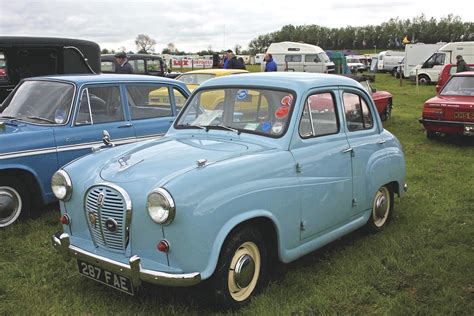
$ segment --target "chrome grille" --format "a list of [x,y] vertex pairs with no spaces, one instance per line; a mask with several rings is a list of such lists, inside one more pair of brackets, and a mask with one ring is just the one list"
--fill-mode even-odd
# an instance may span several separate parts
[[[96,245],[115,250],[124,251],[127,245],[128,239],[128,229],[130,217],[131,207],[130,203],[127,203],[128,197],[121,188],[104,185],[93,186],[86,194],[85,201],[85,211],[87,220],[94,240]],[[113,223],[115,230],[106,228],[108,223]]]

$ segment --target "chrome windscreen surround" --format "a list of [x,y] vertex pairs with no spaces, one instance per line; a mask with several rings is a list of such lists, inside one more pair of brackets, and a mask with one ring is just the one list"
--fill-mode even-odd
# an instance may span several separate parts
[[101,183],[91,187],[86,193],[84,197],[84,209],[86,218],[94,245],[117,251],[124,252],[128,244],[129,238],[129,233],[131,221],[132,207],[131,199],[126,191],[117,185],[109,183]]

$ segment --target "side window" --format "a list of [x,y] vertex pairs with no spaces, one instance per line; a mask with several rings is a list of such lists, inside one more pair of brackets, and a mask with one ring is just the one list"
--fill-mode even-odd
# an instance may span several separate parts
[[162,61],[159,59],[151,59],[147,60],[147,71],[150,72],[161,72],[162,70],[162,65],[161,67]]
[[362,97],[357,94],[352,93],[348,92],[343,92],[343,98],[344,106],[347,125],[349,131],[355,131],[367,129],[371,129],[373,126],[373,117],[369,109],[367,104]]
[[8,81],[7,64],[6,58],[3,52],[1,50],[0,52],[0,82],[3,81]]
[[302,55],[286,55],[285,58],[285,62],[301,62],[302,60]]
[[181,111],[182,107],[184,106],[187,99],[182,93],[182,92],[175,88],[173,88],[173,93],[177,112]]
[[302,138],[318,137],[319,136],[334,134],[338,133],[339,127],[337,118],[336,105],[333,95],[330,93],[317,93],[308,97],[305,104],[302,117],[299,126],[299,133]]
[[305,62],[313,62],[317,63],[321,62],[321,61],[318,55],[305,55]]
[[131,84],[127,86],[127,97],[132,120],[163,117],[168,117],[172,116],[171,104],[170,99],[169,90],[167,86]]
[[436,57],[434,65],[444,65],[445,55],[444,53],[438,53]]
[[120,96],[120,90],[118,86],[106,86],[102,87],[91,87],[84,89],[81,95],[81,99],[79,111],[76,121],[76,125],[90,125],[111,122],[124,121],[124,116],[122,102]]
[[116,63],[112,61],[101,61],[101,71],[107,73],[115,73],[115,69]]
[[145,62],[143,59],[139,59],[137,60],[130,60],[128,61],[132,66],[134,70],[135,73],[145,73]]

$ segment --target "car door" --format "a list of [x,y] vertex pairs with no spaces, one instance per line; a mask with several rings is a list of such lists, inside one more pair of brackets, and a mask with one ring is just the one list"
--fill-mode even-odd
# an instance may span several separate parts
[[176,115],[176,104],[172,87],[158,83],[128,83],[126,86],[126,98],[135,134],[138,139],[145,139],[151,137],[155,137],[164,135],[172,124]]
[[92,147],[102,145],[102,131],[107,130],[110,135],[110,139],[117,144],[122,144],[135,141],[135,135],[131,124],[125,111],[123,99],[119,84],[101,84],[99,85],[88,85],[83,87],[80,92],[75,113],[70,128],[55,129],[55,136],[58,155],[58,162],[60,166],[80,156],[90,153]]
[[298,132],[294,134],[291,151],[297,164],[297,170],[301,188],[301,240],[316,236],[332,230],[344,223],[351,217],[352,183],[351,156],[346,152],[349,147],[346,136],[341,127],[343,123],[340,112],[337,106],[337,95],[331,90],[311,92],[306,99],[299,123]]
[[368,175],[371,168],[383,154],[382,150],[385,146],[385,142],[381,137],[376,120],[376,111],[366,94],[359,90],[352,88],[343,88],[340,92],[344,108],[345,120],[348,141],[350,146],[347,152],[352,157],[353,184],[353,211],[357,214],[368,209],[371,199],[367,194],[367,189],[371,180]]

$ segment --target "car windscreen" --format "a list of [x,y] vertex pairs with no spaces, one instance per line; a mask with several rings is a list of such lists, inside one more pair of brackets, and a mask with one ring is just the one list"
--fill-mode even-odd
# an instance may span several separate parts
[[7,117],[39,124],[63,124],[67,122],[71,108],[74,92],[74,86],[68,83],[49,81],[32,81],[24,81],[15,91],[13,95],[5,106],[6,107],[0,117]]
[[474,76],[456,76],[452,77],[444,87],[440,93],[440,95],[447,95],[470,96],[474,96]]
[[186,84],[200,85],[201,84],[205,81],[215,77],[215,74],[198,74],[195,73],[191,74],[183,74],[177,77],[176,79],[185,83]]
[[294,103],[294,94],[287,91],[260,89],[258,88],[222,88],[218,89],[210,89],[202,90],[194,94],[186,106],[175,125],[176,128],[193,128],[204,129],[208,131],[212,129],[219,129],[235,131],[239,134],[243,132],[257,134],[277,138],[285,134],[289,123]]

